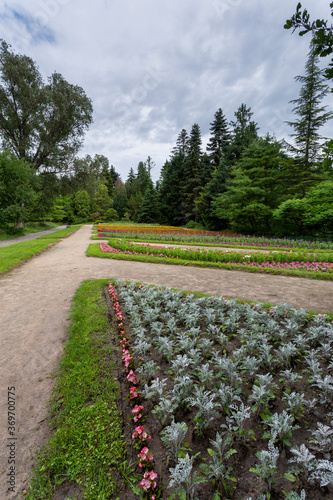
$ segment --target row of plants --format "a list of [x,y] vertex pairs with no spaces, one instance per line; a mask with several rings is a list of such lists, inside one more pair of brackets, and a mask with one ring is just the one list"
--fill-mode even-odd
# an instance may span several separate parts
[[[332,279],[333,264],[328,262],[323,262],[319,261],[313,262],[301,262],[293,261],[289,263],[270,262],[260,257],[263,261],[255,262],[255,259],[258,254],[244,255],[238,252],[225,252],[224,259],[224,263],[221,256],[218,261],[214,252],[210,252],[212,255],[212,260],[207,259],[208,252],[183,249],[174,249],[166,248],[162,249],[155,246],[151,246],[148,251],[144,246],[130,244],[121,240],[116,241],[112,240],[112,246],[105,242],[100,242],[99,245],[93,244],[89,246],[86,252],[88,256],[104,257],[125,260],[136,260],[146,262],[197,266],[204,267],[215,267],[233,270],[242,270],[250,272],[260,272],[274,274],[278,274],[328,280]],[[199,260],[202,255],[207,260]]]
[[315,250],[313,249],[333,250],[333,243],[328,241],[285,238],[276,238],[261,236],[255,236],[243,235],[227,232],[208,231],[193,229],[181,228],[173,226],[157,226],[106,224],[100,224],[96,226],[98,235],[96,236],[102,238],[122,237],[126,239],[135,240],[161,242],[175,242],[187,244],[210,245],[239,246],[264,248],[268,247],[284,249],[298,248]]
[[[310,264],[314,264],[328,270],[333,268],[333,253],[327,253],[319,252],[313,253],[298,251],[289,251],[255,252],[251,253],[244,251],[237,251],[225,250],[192,248],[168,247],[155,244],[137,244],[123,239],[116,239],[114,238],[109,240],[109,247],[123,251],[129,251],[146,254],[188,260],[194,260],[206,262],[216,262],[220,263],[225,262],[245,263],[286,264],[302,265],[306,267],[311,267]],[[107,246],[101,243],[100,245],[107,249]]]
[[[127,381],[131,383],[128,396],[132,403],[133,425],[140,423],[133,432],[132,439],[141,449],[138,458],[145,475],[140,484],[146,498],[160,498],[157,484],[149,480],[148,473],[159,471],[161,491],[170,493],[170,499],[223,498],[250,499],[248,492],[258,499],[281,498],[295,499],[316,498],[329,498],[328,486],[333,484],[333,415],[330,411],[333,397],[333,324],[326,315],[311,316],[304,310],[297,310],[286,304],[270,309],[259,303],[251,305],[220,297],[196,298],[190,294],[118,281],[116,288],[109,286],[118,324]],[[155,450],[163,445],[166,455],[151,469]],[[260,478],[259,484],[254,481],[255,475]],[[138,437],[143,431],[145,439]]]

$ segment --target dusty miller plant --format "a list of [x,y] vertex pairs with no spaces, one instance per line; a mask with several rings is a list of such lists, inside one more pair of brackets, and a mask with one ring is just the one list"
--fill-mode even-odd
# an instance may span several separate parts
[[194,421],[200,433],[201,433],[203,429],[207,428],[212,420],[219,415],[217,409],[220,405],[219,403],[214,401],[215,395],[211,391],[207,391],[202,387],[195,386],[193,393],[193,396],[188,397],[187,400],[190,406],[198,408],[198,411],[194,419]]
[[150,399],[152,397],[157,396],[161,397],[163,393],[164,389],[167,384],[167,379],[162,379],[160,382],[159,378],[154,379],[149,387],[146,383],[142,392],[142,393],[146,399]]
[[301,473],[307,478],[309,477],[309,473],[314,469],[315,465],[315,457],[303,443],[300,447],[295,446],[295,447],[290,449],[290,451],[294,456],[287,462],[291,463],[295,463],[297,467],[294,467],[294,471],[297,475]]
[[137,370],[138,373],[142,373],[143,376],[145,380],[150,381],[153,377],[156,371],[160,368],[155,361],[151,360],[142,364]]
[[195,492],[199,484],[207,482],[207,480],[203,477],[196,471],[193,470],[193,462],[197,455],[190,457],[187,453],[184,458],[179,458],[176,467],[169,469],[170,475],[170,481],[168,487],[171,488],[173,487],[177,489],[179,493],[184,492],[186,496],[186,500],[195,500]]
[[277,473],[277,461],[279,457],[279,452],[278,448],[275,448],[273,443],[270,440],[268,443],[268,450],[264,450],[255,454],[258,458],[260,463],[256,464],[254,468],[250,468],[250,471],[256,474],[260,477],[265,481],[268,492],[270,492],[275,482],[274,478]]
[[310,439],[309,441],[316,450],[325,454],[325,458],[328,459],[330,458],[330,454],[333,448],[333,428],[318,422],[317,425],[317,430],[312,430],[311,432],[314,439]]
[[165,397],[162,397],[158,405],[157,405],[152,409],[152,413],[161,421],[162,425],[165,425],[166,423],[173,414],[177,408],[178,406],[173,397],[172,396],[168,398],[169,397],[163,396]]
[[322,378],[319,376],[314,377],[314,383],[312,383],[312,386],[317,387],[321,390],[321,396],[320,403],[324,404],[328,404],[331,403],[333,395],[333,376],[329,375],[326,375],[326,376]]
[[329,462],[328,460],[319,460],[316,464],[316,468],[314,472],[312,472],[311,476],[310,474],[309,481],[319,480],[320,482],[320,487],[324,487],[329,485],[333,483],[333,462]]
[[175,422],[173,417],[172,423],[168,426],[161,432],[162,438],[161,438],[165,445],[171,453],[171,456],[176,463],[178,459],[178,454],[181,449],[185,439],[186,434],[188,429],[186,423],[182,422]]
[[294,421],[294,417],[286,412],[286,410],[283,410],[282,413],[276,413],[267,418],[266,423],[270,428],[270,432],[264,433],[263,438],[270,438],[274,442],[279,441],[288,446],[292,446],[289,440],[292,436],[293,431],[299,428],[299,425],[293,425]]

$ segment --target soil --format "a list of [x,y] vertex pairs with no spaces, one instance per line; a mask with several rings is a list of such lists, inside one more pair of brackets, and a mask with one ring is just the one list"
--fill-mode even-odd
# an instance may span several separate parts
[[[117,278],[201,292],[275,304],[287,302],[296,307],[306,308],[316,312],[333,312],[333,283],[329,282],[224,270],[121,261],[86,257],[85,252],[90,242],[92,226],[88,224],[23,265],[0,277],[0,378],[1,382],[0,445],[0,499],[17,499],[26,488],[35,460],[36,451],[46,444],[50,434],[47,405],[54,382],[55,374],[67,335],[68,320],[72,297],[83,280]],[[16,441],[8,435],[8,390],[15,386],[15,397]],[[8,491],[10,450],[15,453],[15,492]]]

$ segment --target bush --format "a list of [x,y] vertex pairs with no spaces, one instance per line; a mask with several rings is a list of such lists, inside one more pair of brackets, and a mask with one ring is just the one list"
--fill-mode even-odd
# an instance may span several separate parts
[[114,208],[109,208],[106,212],[105,217],[103,217],[104,220],[108,222],[117,221],[119,220],[119,216],[117,212]]
[[190,220],[186,225],[187,228],[192,229],[197,229],[202,230],[204,229],[203,225],[192,220]]

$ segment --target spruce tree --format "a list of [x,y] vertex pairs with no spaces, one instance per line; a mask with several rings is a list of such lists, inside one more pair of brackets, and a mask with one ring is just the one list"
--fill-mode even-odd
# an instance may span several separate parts
[[202,153],[201,147],[202,141],[200,128],[198,124],[194,124],[192,127],[189,142],[189,148],[185,163],[185,175],[182,192],[183,196],[183,204],[182,202],[184,220],[187,222],[192,219],[197,219],[195,203],[195,199],[199,196],[200,188],[203,187],[201,181]]
[[252,141],[257,140],[258,136],[258,128],[257,124],[252,120],[253,112],[251,112],[251,108],[247,108],[246,104],[242,104],[234,114],[237,120],[231,122],[233,129],[232,137],[232,141],[228,150],[228,159],[233,162],[238,160],[241,156],[244,150],[250,145]]
[[215,119],[210,125],[211,136],[207,145],[207,149],[210,153],[209,156],[212,163],[214,167],[218,167],[221,159],[225,154],[230,142],[231,137],[229,132],[228,127],[227,121],[220,107],[219,110],[214,114]]
[[182,129],[178,136],[176,143],[176,145],[173,149],[171,153],[171,158],[179,154],[181,154],[185,157],[187,156],[189,148],[189,137],[187,133],[186,129]]
[[323,71],[318,68],[318,58],[315,54],[312,42],[310,48],[305,68],[305,76],[298,76],[294,79],[302,84],[299,95],[299,98],[291,101],[296,106],[292,109],[298,118],[294,121],[285,122],[294,129],[294,133],[290,135],[294,138],[294,145],[287,144],[288,149],[295,155],[297,168],[295,172],[295,180],[298,187],[300,196],[304,197],[309,186],[313,185],[317,181],[322,179],[322,172],[320,171],[319,164],[321,157],[323,142],[319,133],[319,129],[329,120],[333,117],[333,113],[325,111],[327,106],[322,106],[322,101],[329,91],[329,87],[324,83],[325,79],[323,75]]
[[166,162],[162,168],[159,191],[159,199],[161,214],[161,220],[163,223],[167,223],[171,225],[178,225],[184,222],[181,209],[182,197],[182,193],[180,187],[184,179],[185,159],[183,154],[179,153],[172,158],[171,160]]

